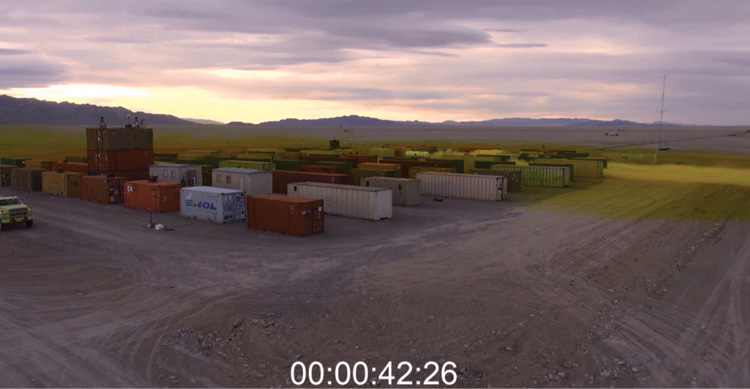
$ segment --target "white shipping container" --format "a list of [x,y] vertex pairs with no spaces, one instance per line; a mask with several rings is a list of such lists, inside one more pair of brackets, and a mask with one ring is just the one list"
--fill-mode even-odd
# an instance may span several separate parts
[[376,176],[363,178],[361,181],[361,186],[370,187],[387,188],[392,190],[392,203],[396,205],[402,205],[409,206],[421,204],[421,193],[419,180],[406,178],[382,177],[377,177]]
[[478,175],[454,173],[430,172],[420,172],[415,176],[420,182],[421,194],[426,195],[458,198],[491,201],[507,200],[507,178],[503,176]]
[[160,163],[149,166],[149,176],[156,177],[158,182],[168,182],[181,184],[184,187],[202,186],[202,167],[199,165],[167,163]]
[[180,189],[180,212],[181,216],[218,223],[238,221],[244,220],[246,216],[245,202],[243,192],[239,190],[202,186],[197,187],[185,188]]
[[263,195],[272,193],[272,173],[269,171],[238,168],[225,167],[223,168],[217,168],[212,170],[212,186],[216,187],[241,190],[247,195]]
[[392,194],[390,189],[346,185],[304,182],[288,183],[288,195],[320,199],[324,199],[324,213],[371,220],[378,220],[392,217]]

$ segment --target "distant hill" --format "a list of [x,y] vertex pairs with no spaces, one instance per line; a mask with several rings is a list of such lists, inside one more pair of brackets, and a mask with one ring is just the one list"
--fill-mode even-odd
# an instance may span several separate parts
[[107,124],[111,126],[118,126],[127,124],[129,114],[132,122],[136,117],[145,120],[146,125],[194,125],[195,123],[187,120],[181,119],[171,115],[153,114],[131,111],[122,107],[105,107],[87,104],[77,104],[65,102],[61,103],[39,100],[31,98],[16,98],[5,95],[0,95],[0,124],[21,125],[69,125],[96,126],[99,122],[99,118],[103,116]]
[[[468,126],[633,126],[642,124],[636,122],[617,119],[609,121],[580,118],[557,118],[547,119],[515,118],[493,119],[482,121],[446,121],[439,123],[434,123],[419,121],[393,121],[355,115],[348,115],[339,117],[316,119],[285,119],[277,121],[265,122],[258,124],[262,126],[301,127],[334,127],[338,126],[353,127],[393,127],[437,125]],[[243,123],[235,122],[229,124],[236,125]]]
[[356,127],[387,127],[411,125],[429,125],[433,123],[414,121],[398,121],[386,120],[356,115],[348,115],[339,117],[315,119],[296,119],[292,118],[268,122],[263,122],[258,125],[263,126],[275,126],[290,127],[299,126],[322,127],[335,127],[339,126]]

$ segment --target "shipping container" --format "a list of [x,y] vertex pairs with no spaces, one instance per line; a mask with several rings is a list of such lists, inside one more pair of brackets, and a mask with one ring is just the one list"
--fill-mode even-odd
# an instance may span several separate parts
[[657,164],[657,153],[652,151],[651,152],[645,151],[603,151],[602,153],[603,157],[607,158],[611,161],[620,162],[638,163],[651,164]]
[[58,196],[67,197],[80,197],[80,179],[85,174],[79,173],[70,173],[51,171],[42,172],[42,192]]
[[324,232],[324,200],[320,199],[279,195],[246,196],[247,220],[247,227],[249,228],[282,233],[295,236],[304,236]]
[[302,155],[299,151],[283,151],[278,154],[280,158],[278,159],[297,160],[301,159]]
[[344,174],[343,168],[339,166],[314,165],[313,165],[304,165],[300,167],[300,171],[305,172],[316,172],[320,173],[339,174]]
[[103,174],[122,171],[128,171],[141,170],[145,171],[147,176],[149,167],[153,164],[153,150],[87,150],[89,170]]
[[396,177],[397,173],[396,171],[379,170],[369,169],[357,168],[352,170],[352,184],[357,186],[361,185],[362,179],[369,177]]
[[255,161],[272,162],[274,154],[262,153],[253,153],[247,152],[249,153],[238,153],[235,158],[238,160],[246,160]]
[[159,213],[180,211],[180,184],[167,182],[152,182],[145,179],[140,181],[127,181],[124,185],[124,205],[127,207]]
[[276,170],[272,172],[273,186],[273,192],[276,193],[286,194],[288,184],[294,182],[314,182],[347,185],[353,185],[353,177],[349,174],[344,174],[292,171]]
[[421,204],[421,192],[419,180],[404,178],[382,177],[367,177],[361,181],[361,186],[384,188],[391,189],[392,193],[392,203],[395,205],[400,205],[411,206]]
[[248,153],[268,154],[273,155],[277,154],[279,150],[275,148],[249,148],[245,151]]
[[297,171],[303,166],[308,164],[307,160],[291,159],[274,159],[275,168],[276,170]]
[[49,160],[29,159],[26,162],[25,167],[36,168],[41,168],[47,170],[51,170],[51,165],[54,161]]
[[155,176],[157,181],[177,183],[184,187],[203,186],[203,177],[201,165],[176,164],[170,163],[164,163],[153,165],[149,168],[149,175],[152,180]]
[[567,167],[541,166],[527,166],[493,165],[491,170],[501,170],[522,171],[522,183],[524,187],[530,186],[553,187],[565,187],[569,186],[570,180],[570,169]]
[[129,181],[133,181],[148,180],[149,178],[149,174],[148,169],[144,169],[140,170],[131,170],[107,172],[106,175],[113,176],[122,177]]
[[395,157],[395,150],[391,148],[371,148],[368,150],[368,154],[377,156],[380,158],[390,158]]
[[573,159],[590,160],[597,161],[601,161],[603,169],[607,169],[608,165],[609,158],[603,157],[586,157],[584,158],[571,158]]
[[571,178],[575,180],[580,179],[599,178],[603,177],[604,165],[603,161],[597,160],[569,159],[537,159],[534,164],[562,165],[560,166],[571,165],[574,167],[571,171],[572,176]]
[[11,165],[15,167],[25,167],[26,165],[26,158],[5,157],[5,158],[0,159],[0,163],[3,165]]
[[124,199],[123,191],[124,183],[126,179],[122,177],[110,177],[103,175],[97,175],[95,176],[82,176],[80,180],[80,191],[81,199],[106,204],[119,204],[123,203]]
[[63,161],[70,162],[87,163],[87,157],[85,156],[66,156]]
[[42,191],[42,173],[46,170],[39,168],[11,168],[11,186],[16,189],[31,191]]
[[197,187],[182,188],[180,191],[180,212],[181,216],[217,223],[224,223],[244,220],[246,215],[244,192],[239,190],[204,186],[195,186]]
[[344,150],[339,149],[331,150],[308,149],[300,151],[304,159],[308,156],[340,156],[344,154]]
[[[209,157],[223,157],[221,156],[227,157],[226,153],[221,151],[207,150],[182,150],[178,155],[178,159],[182,159],[191,160],[201,159]],[[236,151],[234,154],[236,155]]]
[[352,163],[353,168],[359,168],[358,164],[363,163],[378,163],[380,157],[376,155],[360,154],[355,154],[351,155],[347,155],[343,157]]
[[455,173],[422,172],[415,175],[420,182],[421,194],[425,195],[489,201],[497,201],[507,199],[508,187],[506,177],[502,176],[478,175]]
[[212,171],[212,179],[214,187],[218,187],[231,189],[242,190],[247,195],[260,195],[272,193],[272,173],[268,171],[237,168],[217,168]]
[[469,174],[490,175],[495,175],[504,176],[507,178],[508,188],[508,192],[511,193],[521,192],[523,188],[522,176],[522,172],[518,170],[513,171],[509,170],[476,169],[472,169]]
[[[381,160],[382,163],[391,164],[398,164],[403,178],[409,172],[412,167],[430,167],[449,168],[453,168],[450,162],[442,161],[433,161],[429,160],[423,161],[408,159],[385,158]],[[414,176],[410,176],[407,178],[415,178]]]
[[116,150],[147,149],[153,149],[153,130],[150,128],[127,127],[123,128],[86,128],[87,140],[87,149],[92,150],[108,150],[112,151]]
[[352,163],[347,161],[316,161],[312,164],[316,165],[327,166],[339,167],[344,174],[351,174],[351,170],[353,167]]
[[219,167],[239,168],[257,170],[261,170],[270,171],[275,170],[275,165],[271,162],[251,161],[229,160],[224,160],[219,162]]
[[89,168],[87,163],[77,162],[67,162],[57,161],[51,163],[50,170],[58,172],[69,172],[85,174],[89,173]]
[[361,169],[376,170],[395,171],[395,177],[402,177],[401,171],[402,172],[400,165],[392,163],[360,163],[357,167]]
[[548,161],[548,159],[538,159],[531,161],[528,166],[533,166],[556,167],[567,167],[570,173],[570,180],[573,181],[574,179],[575,173],[574,166],[575,165],[566,163],[560,164],[549,163],[541,162],[535,162],[538,161]]
[[0,165],[0,186],[11,186],[12,181],[11,178],[11,170],[17,166],[11,165]]
[[494,165],[500,164],[501,165],[516,165],[516,162],[512,161],[508,161],[488,160],[475,160],[474,163],[474,169],[491,169],[491,166]]
[[416,174],[422,172],[431,172],[452,173],[457,173],[453,168],[437,167],[425,167],[417,166],[409,168],[408,177],[416,177]]
[[378,220],[392,217],[392,195],[390,189],[346,185],[328,184],[308,182],[288,183],[288,195],[323,199],[325,212],[336,215],[373,220]]

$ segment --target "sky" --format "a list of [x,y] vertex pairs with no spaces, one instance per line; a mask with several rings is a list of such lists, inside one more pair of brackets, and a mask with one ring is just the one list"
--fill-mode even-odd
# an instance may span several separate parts
[[0,95],[124,107],[137,111],[172,114],[180,117],[257,123],[288,118],[319,118],[353,114],[395,120],[466,121],[508,117],[622,119],[651,123],[659,121],[665,72],[664,122],[713,125],[750,125],[750,2],[743,0],[590,0],[449,1],[441,0],[274,0],[260,1],[226,0],[200,1],[0,0]]

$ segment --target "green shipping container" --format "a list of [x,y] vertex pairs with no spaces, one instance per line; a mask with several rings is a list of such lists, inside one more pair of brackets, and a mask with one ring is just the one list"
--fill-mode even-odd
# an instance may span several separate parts
[[12,157],[14,158],[2,158],[0,161],[1,164],[6,165],[11,165],[17,167],[25,167],[26,165],[26,158],[16,158]]
[[535,164],[543,163],[553,165],[572,165],[573,169],[571,170],[573,179],[576,180],[580,179],[599,178],[603,177],[604,163],[599,160],[593,160],[573,159],[569,160],[561,159],[545,160],[536,159]]
[[498,164],[492,166],[491,170],[497,170],[522,171],[521,179],[524,187],[530,186],[551,187],[565,187],[569,186],[570,180],[570,170],[568,167],[556,166],[514,166]]
[[[557,166],[566,167],[569,169],[570,173],[570,180],[572,181],[576,179],[574,175],[575,170],[574,169],[574,165],[565,163],[561,163],[557,164],[553,163],[539,162],[532,161],[529,165],[530,166],[543,166],[552,167]],[[542,161],[547,161],[546,159]],[[540,160],[535,160],[538,161]]]
[[299,171],[301,166],[307,165],[308,161],[304,160],[290,159],[274,159],[273,163],[274,163],[276,167],[275,170],[284,170]]
[[270,171],[275,170],[275,164],[270,162],[251,161],[231,160],[219,161],[219,167],[230,167],[248,169]]
[[472,169],[469,174],[488,175],[495,175],[504,176],[507,178],[508,186],[508,192],[514,193],[515,192],[521,192],[523,188],[523,180],[522,178],[523,172],[518,170],[504,170],[482,169]]

